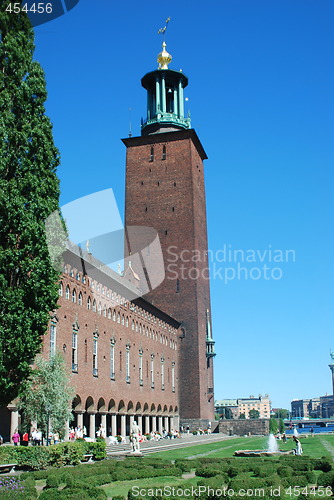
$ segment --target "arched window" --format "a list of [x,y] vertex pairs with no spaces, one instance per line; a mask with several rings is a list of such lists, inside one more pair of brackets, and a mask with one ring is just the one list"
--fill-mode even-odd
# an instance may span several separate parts
[[117,318],[117,323],[120,323],[120,314],[118,311]]
[[93,305],[93,312],[96,312],[97,308],[95,299],[94,298]]
[[75,303],[76,301],[76,291],[77,290],[73,289],[72,294],[72,302]]
[[98,314],[101,315],[102,313],[102,306],[101,302],[99,302],[98,307]]
[[135,327],[135,331],[138,332],[138,322],[136,322]]
[[132,320],[131,327],[131,328],[133,331],[135,327],[134,323],[134,320]]
[[112,318],[114,322],[115,320],[116,322],[116,312],[114,309],[113,314]]
[[82,306],[82,294],[80,291],[78,298],[78,302],[79,306]]
[[166,158],[166,147],[167,146],[163,145],[162,158],[162,160],[165,160]]
[[124,326],[125,324],[125,317],[123,313],[122,318],[121,324]]
[[150,162],[153,162],[154,160],[154,147],[151,147],[150,150]]
[[106,305],[104,305],[103,308],[103,316],[106,317],[107,316]]
[[59,296],[63,296],[63,285],[61,281],[59,284],[59,289],[58,293],[59,291]]
[[112,313],[110,307],[108,310],[108,319],[111,319],[112,317]]
[[87,309],[90,310],[91,308],[91,300],[90,295],[87,300]]
[[126,327],[130,326],[129,325],[129,319],[130,318],[126,317]]
[[66,299],[69,300],[70,298],[70,289],[68,285],[66,287]]

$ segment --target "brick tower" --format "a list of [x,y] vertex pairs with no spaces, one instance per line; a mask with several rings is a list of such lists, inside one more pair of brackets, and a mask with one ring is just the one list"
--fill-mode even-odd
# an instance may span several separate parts
[[122,141],[127,146],[126,163],[126,183],[125,226],[150,226],[158,232],[163,253],[165,268],[165,280],[145,297],[155,305],[182,323],[182,336],[179,366],[180,408],[181,421],[205,426],[214,416],[213,372],[214,344],[211,331],[210,298],[206,212],[203,161],[207,156],[194,129],[190,129],[190,118],[185,116],[183,89],[188,85],[188,79],[182,72],[168,69],[171,58],[163,42],[163,50],[158,56],[159,68],[145,75],[141,82],[147,93],[147,119],[141,123],[141,137],[130,137]]

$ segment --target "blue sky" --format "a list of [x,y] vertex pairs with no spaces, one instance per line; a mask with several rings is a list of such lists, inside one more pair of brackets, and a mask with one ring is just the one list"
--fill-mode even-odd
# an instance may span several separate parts
[[[140,121],[146,110],[146,95],[140,84],[141,76],[157,67],[156,59],[163,39],[156,33],[167,17],[172,17],[166,35],[167,49],[173,56],[172,69],[182,69],[190,80],[185,93],[195,129],[208,155],[205,166],[209,246],[213,254],[225,248],[256,251],[293,249],[296,259],[278,263],[257,260],[246,265],[238,259],[231,263],[212,261],[216,276],[211,281],[213,332],[216,341],[215,382],[215,399],[242,397],[269,393],[274,407],[288,407],[292,398],[317,397],[331,391],[329,348],[334,350],[333,265],[333,225],[334,105],[333,90],[334,4],[332,0],[221,0],[175,2],[169,5],[151,1],[80,0],[79,4],[66,15],[36,28],[36,57],[45,69],[48,91],[47,112],[54,125],[54,138],[63,158],[58,173],[61,180],[61,204],[103,189],[112,188],[123,217],[125,169],[125,148],[120,139],[128,135],[130,114],[133,135],[140,135]],[[225,267],[245,267],[254,277],[265,263],[269,268],[279,267],[282,279],[264,279],[262,270],[260,279],[242,279],[224,280]]]

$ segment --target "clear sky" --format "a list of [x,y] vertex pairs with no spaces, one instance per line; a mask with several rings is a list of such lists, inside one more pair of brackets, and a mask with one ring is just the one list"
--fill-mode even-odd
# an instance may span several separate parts
[[[45,69],[48,89],[47,112],[54,125],[54,138],[63,158],[59,169],[62,205],[102,189],[113,188],[121,215],[124,210],[125,148],[120,139],[128,135],[130,117],[133,135],[140,135],[140,120],[146,111],[146,93],[140,84],[141,76],[157,67],[156,56],[160,52],[162,39],[156,32],[171,17],[166,37],[167,49],[174,56],[170,69],[183,70],[190,80],[186,90],[192,123],[209,157],[205,164],[209,248],[213,255],[211,285],[213,326],[217,355],[215,361],[215,399],[234,398],[269,393],[274,407],[288,407],[292,398],[317,397],[331,391],[329,349],[334,349],[333,250],[334,82],[333,58],[334,36],[334,0],[185,0],[179,2],[92,0],[81,0],[67,15],[36,28],[36,57]],[[228,249],[241,250],[234,259],[229,259]],[[242,262],[242,255],[248,258],[254,262]],[[280,256],[285,262],[273,261]]]

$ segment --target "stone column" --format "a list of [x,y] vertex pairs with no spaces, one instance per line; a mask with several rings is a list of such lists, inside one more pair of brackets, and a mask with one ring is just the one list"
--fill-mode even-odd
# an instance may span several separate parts
[[179,415],[175,415],[173,418],[174,425],[174,429],[178,431],[180,430],[180,422]]
[[170,417],[166,416],[164,418],[164,427],[167,433],[169,432],[169,418]]
[[101,425],[104,430],[104,434],[105,435],[101,436],[105,438],[107,435],[107,413],[101,413],[100,411],[101,415]]
[[169,417],[170,429],[171,430],[177,430],[179,429],[175,429],[174,424],[174,419],[173,416]]
[[121,415],[121,436],[124,437],[126,436],[126,415]]
[[145,433],[150,433],[150,418],[149,416],[145,416]]
[[84,410],[79,410],[81,411],[76,411],[77,415],[77,427],[81,427],[82,430],[83,426],[83,416]]
[[141,434],[143,434],[142,423],[142,417],[143,416],[139,415],[137,417],[137,423],[140,429]]
[[156,416],[153,416],[152,419],[152,431],[155,432],[156,432]]
[[95,434],[95,416],[96,412],[95,411],[93,412],[88,412],[89,416],[89,437],[93,439],[95,439],[96,435]]
[[116,436],[117,434],[117,419],[116,414],[112,414],[111,417],[111,434],[112,436]]
[[158,416],[158,426],[159,432],[161,435],[163,431],[163,427],[162,416]]
[[10,414],[10,442],[12,442],[11,439],[12,435],[16,432],[18,428],[18,424],[19,414],[17,407],[13,405],[8,405],[7,407],[11,413]]
[[130,433],[131,433],[132,426],[134,421],[134,415],[130,415],[129,419]]

